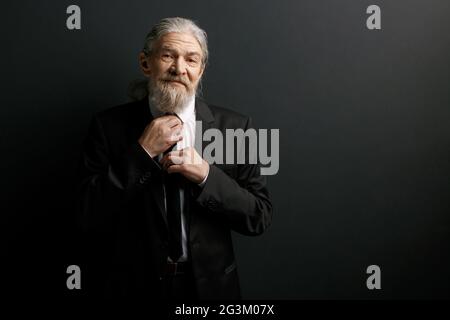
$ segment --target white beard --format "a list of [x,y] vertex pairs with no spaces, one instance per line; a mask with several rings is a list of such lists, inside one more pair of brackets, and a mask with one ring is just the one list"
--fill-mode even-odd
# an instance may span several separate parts
[[190,88],[183,89],[176,85],[169,84],[170,82],[159,81],[155,85],[151,79],[150,79],[148,83],[148,87],[150,99],[155,106],[163,113],[179,113],[182,109],[187,103],[192,95],[196,93],[196,89]]

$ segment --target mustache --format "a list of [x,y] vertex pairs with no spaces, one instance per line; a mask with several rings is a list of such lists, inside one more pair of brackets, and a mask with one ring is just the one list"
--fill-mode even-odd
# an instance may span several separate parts
[[167,77],[163,77],[159,80],[164,82],[173,81],[179,82],[181,83],[187,87],[189,86],[189,81],[186,79],[181,77],[175,76],[177,77],[171,76],[165,76]]

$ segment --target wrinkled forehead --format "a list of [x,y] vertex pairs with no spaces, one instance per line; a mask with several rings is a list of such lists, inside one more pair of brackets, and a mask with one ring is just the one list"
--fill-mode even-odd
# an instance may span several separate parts
[[164,35],[157,41],[156,46],[156,50],[166,50],[173,51],[184,54],[188,53],[193,54],[198,54],[202,57],[202,50],[200,45],[197,39],[192,34],[188,33],[184,33],[172,32],[173,33],[168,33]]

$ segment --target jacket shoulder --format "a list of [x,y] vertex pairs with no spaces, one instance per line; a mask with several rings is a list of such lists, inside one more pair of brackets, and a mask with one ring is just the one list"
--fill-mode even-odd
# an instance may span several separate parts
[[230,122],[231,122],[237,125],[236,126],[240,127],[244,127],[248,124],[250,120],[249,116],[228,108],[223,107],[212,104],[208,104],[208,106],[216,121],[229,123]]

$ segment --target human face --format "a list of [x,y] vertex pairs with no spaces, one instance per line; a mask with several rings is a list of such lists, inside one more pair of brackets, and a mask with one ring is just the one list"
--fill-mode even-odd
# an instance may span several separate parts
[[150,57],[145,56],[142,52],[140,56],[141,66],[144,74],[150,78],[154,85],[168,85],[178,90],[182,90],[190,95],[195,93],[204,70],[202,51],[200,46],[195,37],[188,33],[177,33],[173,32],[162,36],[154,45],[154,49]]

